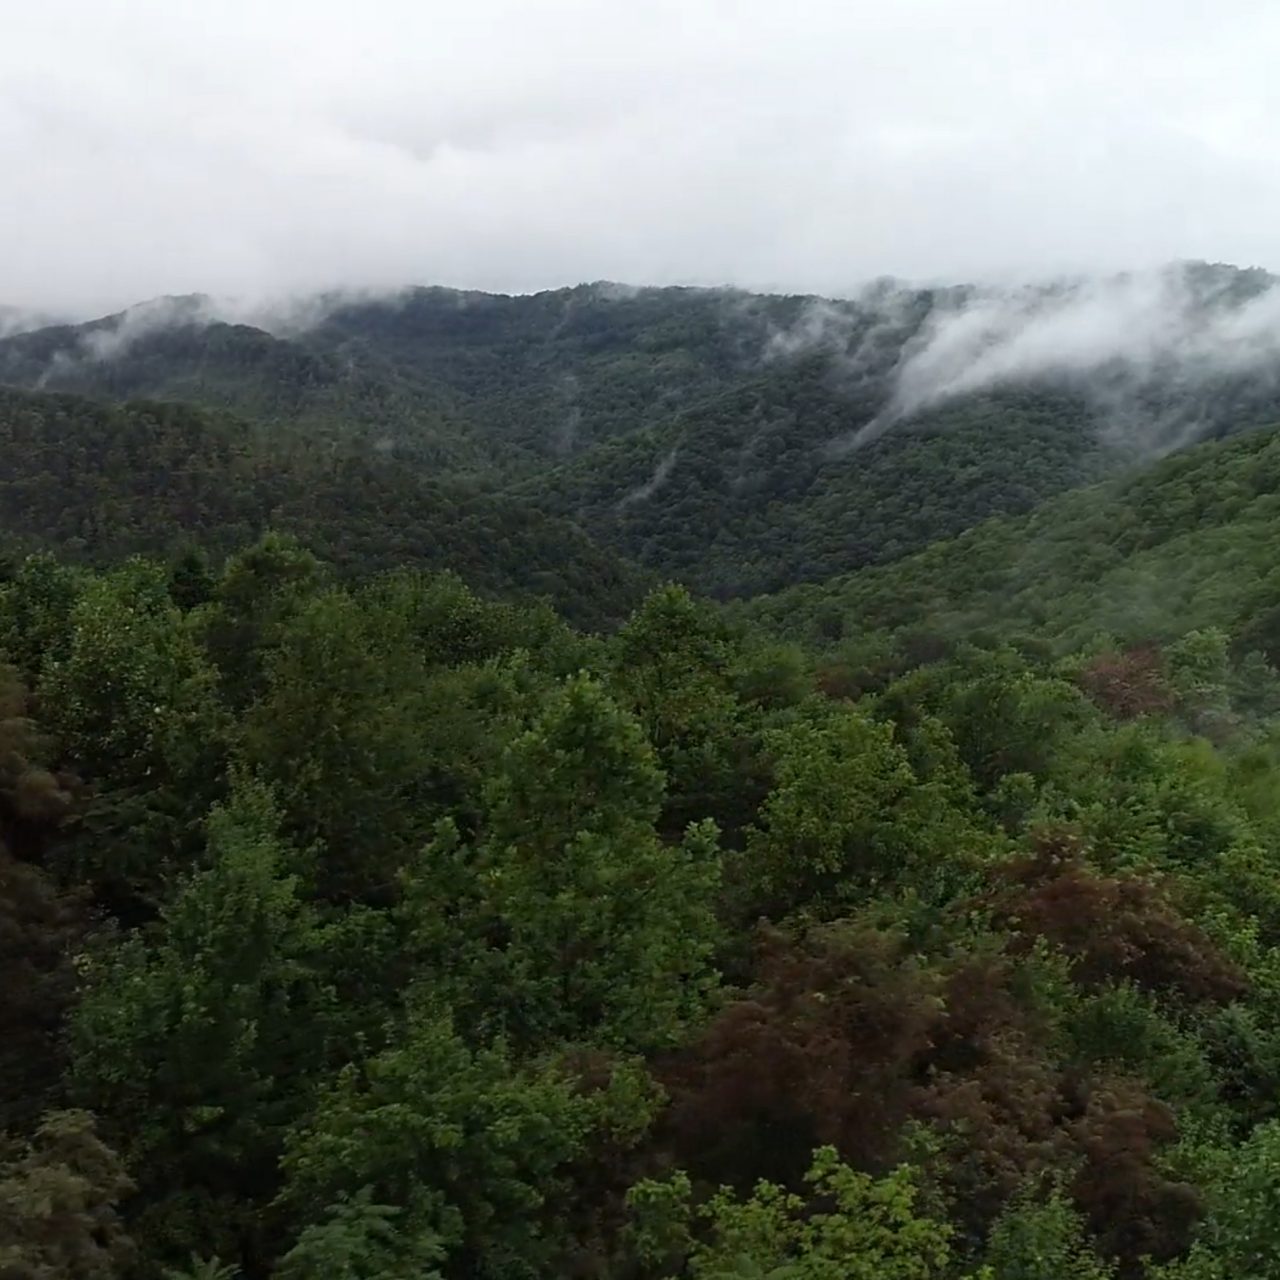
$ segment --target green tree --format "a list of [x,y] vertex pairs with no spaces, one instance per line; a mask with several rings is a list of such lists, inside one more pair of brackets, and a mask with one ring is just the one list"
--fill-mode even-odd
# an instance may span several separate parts
[[1161,1280],[1231,1280],[1247,1276],[1251,1280],[1276,1280],[1280,1275],[1280,1240],[1277,1236],[1277,1225],[1280,1221],[1280,1122],[1272,1121],[1257,1128],[1246,1142],[1221,1162],[1209,1196],[1209,1212],[1188,1256],[1157,1272]]
[[243,720],[241,756],[256,773],[275,784],[293,836],[305,847],[317,846],[316,889],[325,896],[351,896],[391,882],[398,867],[427,834],[417,792],[423,779],[425,725],[419,721],[417,701],[424,683],[424,669],[401,618],[385,610],[370,608],[341,590],[325,590],[297,604],[291,616],[277,626],[274,644],[263,662],[262,692]]
[[71,637],[71,614],[85,579],[82,573],[61,564],[51,555],[41,554],[26,558],[11,578],[0,585],[0,653],[13,663],[28,682],[33,682],[44,664],[64,657]]
[[592,679],[578,676],[553,695],[530,729],[515,740],[487,791],[486,818],[477,842],[466,845],[447,824],[407,875],[405,916],[414,949],[459,1013],[462,1025],[499,1031],[524,1048],[584,1039],[644,1050],[673,1043],[689,1020],[698,1016],[715,981],[712,959],[718,934],[714,911],[720,860],[712,825],[693,825],[679,845],[659,841],[654,829],[662,795],[662,776],[634,718],[618,708]]
[[234,1257],[252,1236],[257,1202],[274,1188],[280,1140],[306,1099],[308,1077],[323,1064],[321,1008],[325,998],[309,965],[319,944],[315,919],[299,899],[289,866],[294,857],[277,838],[279,818],[267,791],[245,782],[208,819],[208,867],[190,878],[162,914],[152,942],[136,931],[105,953],[89,956],[84,995],[71,1023],[73,1096],[103,1114],[139,1180],[139,1231],[153,1251],[179,1257],[194,1247]]
[[[618,1112],[634,1110],[634,1093],[624,1072],[601,1091],[584,1091],[566,1071],[552,1063],[517,1067],[501,1044],[473,1050],[452,1030],[451,1019],[429,1000],[413,1000],[402,1034],[386,1049],[363,1064],[344,1069],[322,1092],[314,1112],[292,1132],[285,1157],[285,1202],[305,1224],[303,1261],[330,1255],[354,1267],[356,1250],[381,1251],[389,1276],[430,1259],[432,1241],[447,1251],[449,1276],[518,1278],[549,1274],[564,1241],[556,1223],[570,1194],[566,1178],[593,1133]],[[385,1232],[377,1205],[398,1207],[394,1237]]]
[[640,1262],[666,1269],[673,1259],[684,1259],[670,1274],[701,1280],[938,1280],[953,1274],[950,1225],[920,1210],[920,1189],[912,1169],[903,1165],[878,1180],[847,1167],[830,1146],[818,1149],[808,1174],[809,1198],[763,1181],[745,1201],[725,1187],[697,1210],[689,1210],[689,1181],[678,1173],[668,1184],[642,1183],[632,1189],[628,1199],[638,1218],[633,1237]]
[[134,561],[87,584],[72,610],[65,656],[46,655],[38,690],[45,722],[60,744],[68,762],[92,787],[91,800],[78,817],[75,839],[61,855],[73,870],[117,901],[154,904],[165,874],[194,857],[201,818],[221,790],[226,751],[226,724],[216,696],[216,678],[176,606],[170,601],[163,569],[147,562]]
[[443,1260],[444,1252],[437,1237],[429,1230],[407,1230],[401,1226],[402,1209],[372,1203],[369,1188],[363,1188],[353,1196],[341,1199],[328,1208],[328,1215],[323,1221],[307,1226],[273,1273],[277,1280],[440,1280],[441,1274],[435,1264]]
[[819,910],[854,905],[890,882],[913,883],[919,888],[942,892],[967,870],[981,842],[967,811],[954,805],[957,794],[948,776],[926,784],[919,783],[891,724],[877,722],[856,708],[832,708],[799,719],[767,737],[773,752],[774,788],[765,799],[742,860],[742,876],[752,908],[779,917],[802,905]]
[[1112,1280],[1116,1273],[1115,1265],[1098,1258],[1080,1215],[1056,1186],[1045,1197],[1029,1186],[1010,1200],[994,1224],[987,1242],[984,1259],[993,1280]]
[[208,772],[210,744],[216,745],[220,728],[214,696],[214,676],[168,595],[162,568],[135,560],[111,574],[89,582],[70,615],[70,641],[65,658],[45,661],[39,688],[50,728],[58,735],[69,757],[88,778],[107,786],[181,786],[197,782]]
[[96,1136],[93,1118],[83,1111],[60,1111],[46,1115],[24,1153],[0,1166],[0,1273],[8,1280],[119,1280],[134,1259],[134,1246],[119,1220],[118,1205],[133,1188],[117,1155]]
[[669,782],[663,827],[679,832],[689,821],[711,815],[727,830],[740,827],[756,799],[752,785],[754,766],[742,708],[734,689],[740,679],[748,680],[724,622],[707,606],[694,601],[683,587],[668,585],[652,592],[610,642],[611,688],[622,705],[636,716]]
[[252,547],[230,558],[217,582],[211,603],[198,612],[198,623],[208,654],[221,675],[224,694],[233,707],[246,707],[261,690],[263,664],[274,643],[279,628],[300,603],[320,588],[326,577],[322,564],[293,538],[278,534],[268,534]]

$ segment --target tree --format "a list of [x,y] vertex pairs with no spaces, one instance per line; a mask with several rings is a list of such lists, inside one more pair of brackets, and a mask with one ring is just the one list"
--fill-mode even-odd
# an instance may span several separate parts
[[300,602],[315,592],[324,581],[326,573],[319,561],[293,538],[278,534],[268,534],[252,547],[229,559],[217,583],[212,602],[198,614],[198,625],[211,660],[219,672],[225,696],[234,708],[246,707],[261,690],[263,663],[273,644],[279,627]]
[[976,846],[970,815],[952,806],[947,782],[919,784],[891,724],[878,723],[856,708],[831,707],[770,734],[775,785],[760,808],[757,827],[749,833],[741,870],[753,907],[778,919],[803,904],[815,912],[853,906],[890,880],[913,883],[927,890],[950,879],[952,892]]
[[1280,1275],[1280,1244],[1277,1240],[1277,1225],[1280,1221],[1280,1122],[1273,1121],[1258,1127],[1246,1142],[1223,1162],[1209,1194],[1209,1211],[1188,1257],[1159,1272],[1160,1280],[1230,1280],[1247,1275],[1251,1280],[1276,1280]]
[[279,1280],[440,1280],[441,1274],[435,1265],[445,1257],[438,1239],[430,1230],[405,1230],[399,1221],[404,1211],[392,1206],[373,1204],[368,1187],[329,1206],[325,1220],[305,1227],[295,1245],[283,1257],[273,1275]]
[[75,1098],[109,1116],[110,1127],[139,1179],[139,1228],[153,1251],[178,1256],[195,1247],[235,1257],[253,1236],[253,1200],[271,1195],[284,1129],[294,1120],[306,1096],[308,1078],[324,1061],[323,991],[309,964],[319,946],[316,919],[298,898],[291,854],[276,836],[280,818],[266,789],[243,781],[226,804],[215,808],[208,820],[208,867],[189,878],[162,916],[151,943],[137,931],[90,960],[84,995],[71,1023],[71,1085]]
[[0,971],[5,975],[0,987],[0,1131],[12,1128],[23,1132],[58,1087],[65,1059],[63,1020],[74,1002],[77,984],[72,957],[86,926],[84,904],[79,896],[62,893],[42,869],[15,859],[0,844]]
[[213,598],[215,582],[205,557],[199,549],[193,547],[184,552],[173,564],[169,576],[169,593],[175,604],[185,612],[207,603]]
[[431,813],[420,813],[425,728],[417,715],[425,674],[403,619],[333,588],[296,602],[290,616],[276,625],[273,645],[262,661],[261,692],[243,719],[241,757],[256,773],[275,785],[292,835],[304,847],[317,847],[314,889],[325,897],[348,898],[391,883],[399,866],[426,836]]
[[38,688],[45,722],[59,740],[69,763],[93,788],[92,800],[78,817],[77,840],[65,856],[80,875],[107,887],[121,902],[140,900],[152,906],[165,872],[193,857],[200,819],[219,793],[225,765],[225,722],[216,697],[216,679],[178,609],[170,600],[162,568],[133,560],[111,574],[92,580],[79,596],[70,616],[70,639],[63,657],[47,654]]
[[695,602],[684,588],[669,584],[652,592],[610,642],[610,685],[622,705],[634,713],[668,780],[663,830],[679,832],[692,820],[712,816],[729,831],[741,826],[756,802],[755,771],[743,710],[734,690],[741,673],[741,660],[722,621],[705,605]]
[[1115,1280],[1115,1265],[1100,1258],[1094,1250],[1081,1216],[1056,1185],[1042,1195],[1034,1185],[1028,1185],[1008,1202],[993,1227],[984,1251],[984,1262],[993,1280]]
[[634,1235],[641,1261],[651,1264],[684,1258],[672,1273],[693,1280],[887,1280],[940,1280],[952,1274],[951,1227],[919,1209],[920,1190],[914,1170],[903,1165],[878,1180],[843,1165],[832,1147],[815,1150],[805,1181],[811,1189],[807,1198],[763,1180],[744,1201],[726,1187],[695,1211],[689,1210],[689,1180],[679,1174],[666,1184],[640,1183],[628,1197],[639,1218]]
[[134,1245],[123,1228],[116,1208],[133,1187],[118,1157],[96,1135],[92,1117],[81,1110],[47,1113],[23,1155],[0,1166],[0,1272],[9,1280],[119,1280],[134,1257]]
[[[446,1275],[494,1278],[545,1275],[564,1244],[556,1224],[569,1192],[563,1180],[593,1133],[619,1112],[634,1111],[634,1092],[624,1071],[599,1092],[588,1092],[554,1062],[518,1066],[501,1044],[473,1050],[456,1034],[447,1015],[429,998],[412,1000],[404,1028],[393,1044],[366,1062],[345,1068],[321,1093],[313,1113],[292,1131],[283,1164],[287,1177],[283,1200],[306,1226],[291,1266],[309,1265],[326,1255],[365,1276],[371,1255],[381,1253],[388,1270],[377,1275],[397,1275],[430,1260],[435,1241],[447,1253]],[[386,1212],[376,1206],[397,1207],[394,1236],[385,1230]]]
[[50,728],[58,734],[69,757],[88,778],[105,785],[170,784],[177,786],[200,779],[207,772],[209,742],[216,744],[219,729],[213,695],[214,678],[168,595],[162,569],[137,560],[87,585],[72,611],[70,643],[65,658],[45,661],[39,688]]
[[474,845],[464,844],[448,823],[407,875],[405,917],[412,944],[427,971],[437,974],[462,1024],[500,1032],[525,1048],[585,1039],[631,1050],[670,1045],[702,1010],[715,978],[712,962],[718,931],[713,908],[720,863],[713,826],[693,825],[679,845],[663,844],[653,831],[662,797],[662,776],[634,718],[619,709],[592,679],[578,676],[553,695],[531,727],[514,741],[487,792],[483,830]]
[[52,555],[40,554],[26,558],[11,578],[0,585],[0,654],[15,665],[25,680],[33,683],[44,663],[64,657],[71,633],[70,617],[84,580],[83,574],[59,563]]

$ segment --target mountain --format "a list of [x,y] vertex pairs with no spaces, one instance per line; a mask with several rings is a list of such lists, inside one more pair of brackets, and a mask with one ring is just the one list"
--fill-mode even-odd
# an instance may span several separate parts
[[832,575],[855,566],[891,560],[997,513],[1026,511],[1047,496],[1098,477],[1116,461],[1092,436],[1090,416],[1077,399],[1050,390],[1012,391],[969,398],[936,411],[845,455],[829,449],[867,422],[875,402],[867,393],[841,388],[821,362],[811,359],[675,417],[661,426],[593,450],[576,462],[516,488],[549,511],[577,521],[598,540],[647,566],[677,575],[704,593],[720,596],[750,595]]
[[632,289],[600,283],[518,297],[420,287],[377,298],[333,296],[302,300],[290,310],[233,313],[202,297],[166,299],[83,325],[48,328],[0,339],[0,382],[29,389],[64,390],[119,401],[145,397],[232,412],[279,441],[373,456],[392,451],[440,483],[458,481],[574,523],[612,553],[721,597],[751,595],[895,560],[997,515],[1026,513],[1048,497],[1205,438],[1280,421],[1280,290],[1266,272],[1192,263],[1159,272],[1002,290],[913,288],[885,281],[846,301],[685,288]]
[[483,462],[472,443],[451,428],[446,410],[421,387],[404,385],[375,362],[319,352],[252,326],[210,320],[204,298],[166,299],[86,324],[59,326],[21,333],[0,342],[0,382],[19,388],[71,392],[113,400],[146,399],[187,403],[235,413],[269,428],[295,427],[311,439],[359,441],[374,449],[387,440],[408,441],[425,464],[459,472]]
[[438,481],[412,456],[338,448],[318,450],[268,438],[236,418],[183,405],[136,401],[118,407],[71,394],[0,390],[0,446],[6,463],[0,478],[0,537],[13,554],[45,548],[98,564],[136,553],[169,555],[193,544],[216,556],[240,547],[269,529],[291,533],[343,570],[363,574],[400,565],[454,570],[483,592],[548,596],[566,616],[591,627],[614,623],[632,607],[650,580],[568,523],[507,497],[477,491],[458,481]]

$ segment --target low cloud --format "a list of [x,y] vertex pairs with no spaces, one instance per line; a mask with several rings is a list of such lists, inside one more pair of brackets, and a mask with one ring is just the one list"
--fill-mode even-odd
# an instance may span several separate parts
[[[394,307],[407,291],[337,290],[319,294],[290,296],[279,294],[256,297],[213,296],[201,294],[158,298],[132,305],[123,311],[78,325],[68,336],[68,344],[55,351],[34,385],[39,389],[56,384],[84,364],[107,363],[124,357],[140,342],[160,332],[184,328],[203,328],[216,324],[247,325],[281,338],[294,338],[322,324],[327,317],[344,306],[374,301]],[[63,322],[37,313],[10,308],[0,310],[0,340]]]
[[[851,379],[882,378],[883,408],[866,426],[831,446],[841,454],[870,442],[898,424],[966,396],[1031,384],[1053,384],[1071,389],[1093,403],[1103,429],[1149,434],[1151,440],[1133,439],[1138,446],[1194,434],[1201,410],[1195,396],[1225,379],[1247,377],[1265,388],[1280,376],[1280,282],[1263,272],[1195,264],[1177,264],[1141,272],[993,288],[967,288],[936,292],[902,290],[851,304],[862,320],[855,323],[850,312],[815,306],[781,343],[775,338],[767,353],[811,349],[832,352],[833,367]],[[1151,403],[1178,401],[1185,401],[1166,413],[1153,411]],[[896,345],[896,353],[887,369],[882,358]]]
[[622,496],[616,504],[616,510],[621,511],[634,504],[651,498],[666,484],[674,469],[678,456],[678,447],[673,447],[657,463],[649,479]]
[[[1006,384],[1113,370],[1140,381],[1173,372],[1192,377],[1247,370],[1280,358],[1280,291],[1270,279],[1258,285],[1247,276],[1227,271],[1213,277],[1182,267],[972,297],[934,310],[899,362],[890,414],[905,417],[941,401]],[[1244,297],[1232,292],[1244,286]]]

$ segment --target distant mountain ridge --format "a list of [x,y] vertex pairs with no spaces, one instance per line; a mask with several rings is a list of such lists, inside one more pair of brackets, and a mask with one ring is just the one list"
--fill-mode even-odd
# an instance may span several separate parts
[[698,288],[636,288],[597,284],[517,296],[417,287],[381,297],[329,294],[271,310],[224,309],[200,296],[164,299],[86,324],[37,329],[0,339],[0,384],[123,402],[143,398],[231,412],[265,435],[299,447],[398,459],[440,482],[455,480],[575,523],[612,552],[719,596],[748,595],[896,559],[992,516],[1030,511],[1046,497],[1188,442],[1280,421],[1280,290],[1265,271],[1192,263],[1148,273],[1005,290],[909,287],[885,280],[847,301]]

